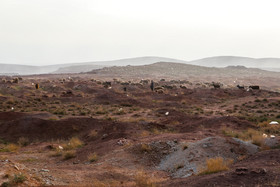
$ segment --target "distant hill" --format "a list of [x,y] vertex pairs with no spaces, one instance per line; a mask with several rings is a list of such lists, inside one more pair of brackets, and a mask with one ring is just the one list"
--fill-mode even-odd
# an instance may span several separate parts
[[151,57],[144,57],[132,58],[116,60],[108,61],[104,61],[88,62],[82,63],[62,64],[46,66],[29,66],[25,65],[7,64],[0,64],[0,75],[15,74],[25,75],[34,74],[45,74],[54,73],[58,74],[63,73],[77,73],[89,71],[96,69],[102,68],[108,66],[115,66],[136,65],[140,65],[151,64],[157,62],[163,61],[168,62],[176,62],[187,63],[184,61],[175,59],[160,57],[155,57],[149,56]]
[[108,66],[114,66],[139,65],[143,65],[150,64],[163,61],[166,62],[175,62],[186,63],[186,61],[168,58],[162,57],[157,57],[149,56],[147,57],[141,57],[124,59],[108,61],[100,61],[84,63],[76,64],[71,66],[59,68],[57,71],[53,72],[54,73],[74,73],[87,72],[91,70],[97,69]]
[[184,78],[193,77],[250,77],[254,76],[263,77],[268,77],[279,76],[280,73],[263,70],[255,68],[247,68],[243,66],[230,66],[222,68],[207,67],[187,64],[179,63],[159,62],[154,64],[139,66],[106,67],[102,69],[92,71],[88,73],[103,75],[108,75],[118,77],[152,77],[150,76],[157,77]]
[[8,64],[0,64],[0,75],[6,75],[11,74],[9,75],[16,74],[14,75],[21,74],[19,75],[37,74],[42,74],[51,72],[56,70],[59,68],[56,66],[30,66],[26,65]]
[[248,67],[266,69],[274,71],[279,71],[280,69],[280,59],[278,58],[258,58],[260,59],[244,57],[228,56],[218,56],[216,57],[210,57],[192,61],[188,62],[191,64],[203,66],[212,67],[220,67],[235,66],[239,65]]
[[141,57],[124,59],[107,61],[103,61],[87,62],[79,63],[61,64],[45,66],[33,66],[10,64],[0,64],[0,75],[5,75],[18,74],[22,75],[37,74],[48,74],[53,73],[57,74],[70,73],[75,73],[88,72],[92,70],[99,69],[104,67],[117,66],[125,66],[129,65],[136,66],[152,64],[158,62],[167,62],[187,64],[197,65],[201,66],[210,67],[217,67],[238,66],[242,66],[254,68],[259,68],[265,70],[276,71],[280,71],[280,59],[276,58],[261,58],[259,59],[243,57],[227,56],[222,56],[212,57],[191,61],[185,61],[176,59],[161,57],[148,56],[146,57]]
[[51,72],[51,73],[58,74],[75,73],[88,72],[89,70],[93,70],[102,68],[105,66],[99,65],[73,65],[75,66],[62,67],[55,71]]

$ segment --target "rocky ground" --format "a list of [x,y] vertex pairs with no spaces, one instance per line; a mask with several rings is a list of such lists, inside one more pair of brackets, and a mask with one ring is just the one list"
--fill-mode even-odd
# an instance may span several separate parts
[[[267,90],[249,90],[223,86],[218,89],[214,89],[210,82],[206,82],[183,80],[155,80],[155,90],[151,92],[149,80],[140,80],[136,79],[118,80],[102,79],[93,75],[27,76],[22,79],[3,77],[0,86],[0,184],[8,186],[20,185],[25,186],[54,185],[76,186],[80,185],[89,186],[280,186],[280,148],[279,144],[280,126],[268,123],[280,120],[280,93]],[[220,171],[206,173],[207,161],[212,158],[219,158],[229,161],[227,168]],[[34,87],[38,83],[38,90]]]

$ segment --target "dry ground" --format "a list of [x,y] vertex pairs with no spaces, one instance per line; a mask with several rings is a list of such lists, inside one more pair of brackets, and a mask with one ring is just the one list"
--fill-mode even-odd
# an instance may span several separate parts
[[[102,81],[85,76],[71,75],[71,78],[65,75],[63,78],[42,76],[25,77],[17,83],[9,82],[10,77],[5,77],[6,82],[0,82],[0,184],[7,185],[24,185],[28,186],[49,185],[122,186],[252,186],[279,186],[280,167],[279,144],[280,127],[268,125],[271,120],[280,120],[280,93],[266,90],[253,90],[249,91],[226,87],[219,89],[211,88],[207,82],[175,81],[157,81],[156,87],[164,86],[161,92],[153,92],[149,89],[150,84],[141,83],[137,80],[110,80],[111,86]],[[226,171],[205,175],[199,174],[206,165],[206,159],[220,157],[226,159],[233,159],[233,163]],[[35,83],[39,84],[40,88],[35,90]],[[268,134],[267,138],[262,137],[263,133]],[[274,138],[269,137],[274,134]]]

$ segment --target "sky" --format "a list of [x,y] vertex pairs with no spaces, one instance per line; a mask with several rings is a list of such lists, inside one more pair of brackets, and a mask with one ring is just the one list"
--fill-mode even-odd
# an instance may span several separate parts
[[109,60],[145,56],[158,56],[174,58],[188,61],[213,56],[243,56],[256,58],[269,57],[280,57],[280,26],[279,22],[280,14],[280,0],[0,0],[0,63],[15,64],[42,65]]

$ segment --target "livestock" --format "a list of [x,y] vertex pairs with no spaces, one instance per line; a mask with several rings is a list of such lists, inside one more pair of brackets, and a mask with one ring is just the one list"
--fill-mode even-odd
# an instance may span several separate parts
[[219,83],[212,82],[212,86],[216,89],[221,87],[221,84]]
[[156,90],[157,93],[162,94],[164,93],[164,90],[162,89],[158,89],[160,90]]
[[255,90],[259,90],[261,88],[257,85],[252,85],[248,87],[250,88],[249,89]]
[[169,89],[173,89],[173,86],[168,85],[164,85],[164,88]]
[[142,79],[140,82],[140,83],[147,84],[149,83],[149,80],[145,79],[147,80]]
[[246,87],[238,85],[237,84],[237,88],[242,89],[244,89]]
[[180,85],[180,88],[183,89],[187,89],[187,87],[183,85]]
[[17,78],[15,78],[11,81],[14,83],[18,83],[19,81],[19,79]]
[[111,82],[107,81],[103,82],[104,87],[106,88],[110,88],[112,86]]

